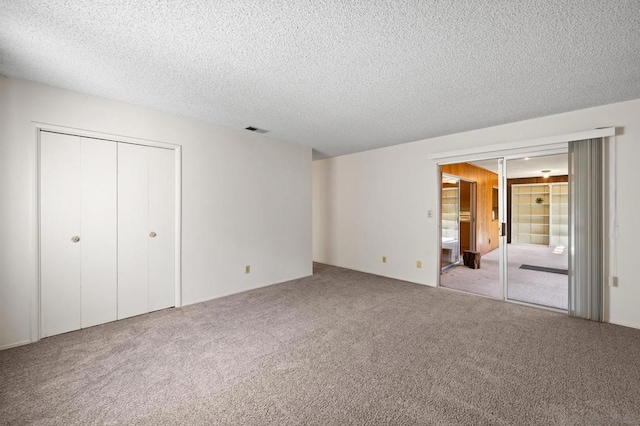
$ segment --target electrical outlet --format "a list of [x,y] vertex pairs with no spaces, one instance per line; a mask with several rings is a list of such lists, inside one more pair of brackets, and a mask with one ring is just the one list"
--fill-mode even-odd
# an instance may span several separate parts
[[618,287],[618,277],[616,276],[609,276],[609,286],[614,287]]
[[387,258],[386,256],[382,256],[382,263],[387,263]]
[[428,218],[432,218],[433,216],[433,210],[428,210]]
[[250,265],[246,265],[245,268],[245,273],[248,274],[251,272],[251,268]]
[[418,268],[422,268],[422,263],[421,261],[417,261],[416,263],[416,267]]

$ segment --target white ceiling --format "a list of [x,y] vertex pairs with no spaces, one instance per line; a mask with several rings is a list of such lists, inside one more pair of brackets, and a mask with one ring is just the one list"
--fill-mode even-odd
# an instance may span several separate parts
[[[543,176],[542,170],[550,170],[549,176],[568,175],[568,154],[566,154],[526,158],[511,160],[507,160],[507,178],[518,178],[539,177]],[[498,160],[484,160],[471,163],[497,173],[498,171]]]
[[204,1],[24,0],[0,0],[0,73],[156,109],[239,129],[250,125],[269,130],[268,136],[302,143],[314,148],[316,158],[344,154],[640,97],[640,0],[473,1],[341,0],[259,1],[237,0]]

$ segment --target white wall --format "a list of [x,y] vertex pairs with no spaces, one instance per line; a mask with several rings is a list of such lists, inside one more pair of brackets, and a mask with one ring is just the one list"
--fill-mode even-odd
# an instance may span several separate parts
[[[152,110],[136,107],[24,81],[0,77],[0,348],[26,342],[32,338],[31,310],[38,308],[33,296],[37,285],[36,244],[37,239],[36,194],[37,159],[35,127],[32,121],[182,145],[183,259],[182,263],[183,303],[188,304],[258,287],[310,275],[311,271],[311,149],[294,143],[279,141],[245,131],[224,128]],[[251,274],[244,274],[244,266],[251,264]]]
[[[438,162],[429,159],[435,153],[572,133],[603,127],[620,127],[623,134],[611,139],[617,154],[618,200],[617,204],[619,237],[611,240],[613,257],[611,261],[612,273],[619,277],[619,286],[606,288],[607,320],[613,323],[640,328],[640,282],[636,265],[640,228],[637,218],[640,207],[637,185],[640,181],[640,100],[630,101],[441,137],[375,150],[317,161],[313,165],[313,257],[315,261],[363,271],[428,285],[436,286],[438,273],[438,223],[435,213],[438,208]],[[416,260],[422,260],[423,269],[416,269]],[[434,218],[427,218],[427,210],[434,210]],[[388,264],[380,262],[383,255],[388,256]]]

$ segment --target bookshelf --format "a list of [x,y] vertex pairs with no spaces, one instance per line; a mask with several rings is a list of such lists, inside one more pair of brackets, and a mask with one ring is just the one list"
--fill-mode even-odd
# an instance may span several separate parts
[[442,219],[448,226],[443,225],[443,229],[453,229],[456,233],[457,236],[459,208],[459,190],[457,186],[453,187],[442,187]]
[[568,221],[569,217],[568,190],[568,183],[556,183],[551,185],[551,203],[550,226],[550,245],[553,247],[561,246],[568,247],[569,239],[568,230],[569,232]]
[[458,184],[448,184],[444,183],[442,189],[441,213],[442,225],[442,267],[457,263],[459,259],[459,202],[459,188]]
[[549,184],[512,184],[512,243],[519,244],[533,244],[556,247],[557,246],[568,246],[568,183],[553,183]]

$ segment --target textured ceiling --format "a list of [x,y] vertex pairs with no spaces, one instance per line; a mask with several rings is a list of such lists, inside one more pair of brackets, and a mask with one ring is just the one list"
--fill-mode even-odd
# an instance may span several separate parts
[[156,109],[238,129],[251,125],[271,131],[267,136],[298,142],[315,148],[317,157],[338,155],[640,97],[640,1],[595,0],[493,1],[320,0],[274,1],[223,0],[218,1],[0,0],[0,73]]

